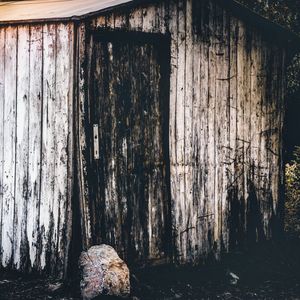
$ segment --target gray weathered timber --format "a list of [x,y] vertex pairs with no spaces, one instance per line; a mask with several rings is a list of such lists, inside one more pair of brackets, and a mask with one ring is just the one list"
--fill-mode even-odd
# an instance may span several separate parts
[[[161,260],[195,264],[212,256],[218,259],[223,251],[229,251],[242,244],[272,238],[281,227],[283,204],[282,190],[283,182],[282,132],[284,112],[285,72],[285,45],[269,38],[254,22],[249,22],[250,15],[241,19],[232,8],[216,0],[152,0],[125,4],[76,19],[52,19],[23,21],[18,24],[6,19],[0,28],[0,259],[2,267],[25,271],[48,272],[62,276],[76,257],[76,251],[104,242],[116,248],[119,254],[131,263]],[[98,126],[98,140],[94,144],[93,125]]]
[[29,106],[29,122],[30,134],[28,134],[29,155],[28,159],[29,161],[28,184],[27,217],[26,230],[28,241],[30,267],[33,268],[37,268],[39,264],[39,248],[37,244],[40,240],[39,230],[40,222],[40,216],[39,212],[40,208],[41,182],[41,155],[42,145],[41,141],[42,127],[42,116],[43,78],[42,74],[43,70],[43,26],[41,25],[30,27],[30,55],[29,67],[30,77]]
[[[104,14],[93,20],[91,27],[95,29],[123,30],[170,34],[170,75],[169,138],[170,180],[173,241],[175,246],[173,257],[176,261],[194,263],[211,254],[218,257],[222,250],[228,250],[247,240],[259,240],[271,238],[276,221],[277,210],[274,203],[278,199],[281,188],[279,181],[282,176],[279,161],[282,142],[279,134],[283,111],[277,105],[283,101],[276,96],[282,87],[275,85],[282,73],[274,76],[271,65],[278,65],[276,58],[282,57],[284,53],[282,48],[269,40],[256,29],[252,28],[212,1],[173,0],[152,4],[147,4],[131,9]],[[268,112],[273,105],[278,118]],[[270,90],[276,94],[270,95]]]
[[1,85],[1,128],[0,132],[1,140],[0,154],[1,158],[1,254],[2,266],[20,270],[51,270],[55,272],[62,272],[65,261],[70,225],[70,200],[69,195],[72,189],[68,184],[69,158],[72,153],[71,143],[69,137],[72,130],[72,119],[73,85],[73,25],[57,24],[50,25],[22,25],[15,27],[1,27]]
[[16,57],[17,61],[16,88],[16,108],[16,151],[15,166],[16,170],[15,177],[15,198],[16,200],[14,210],[14,228],[13,263],[17,269],[24,267],[20,265],[25,260],[21,260],[21,252],[25,252],[27,245],[25,227],[26,229],[26,205],[28,190],[28,174],[29,126],[29,121],[28,117],[29,113],[29,80],[30,76],[29,69],[29,55],[24,55],[25,53],[29,53],[30,44],[28,43],[29,37],[29,26],[25,26],[18,27],[17,53]]
[[4,132],[3,139],[3,151],[4,155],[2,164],[3,172],[2,184],[3,188],[2,215],[2,265],[7,266],[12,263],[14,236],[14,224],[15,216],[14,212],[15,202],[15,178],[16,168],[15,164],[16,154],[15,155],[16,147],[16,88],[17,52],[17,28],[8,27],[5,32],[5,60],[4,64],[5,68],[3,81],[4,87],[3,132]]

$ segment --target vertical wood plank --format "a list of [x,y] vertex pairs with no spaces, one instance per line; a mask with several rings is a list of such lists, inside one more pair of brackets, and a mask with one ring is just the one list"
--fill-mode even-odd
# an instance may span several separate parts
[[114,16],[114,25],[116,29],[128,28],[128,16],[127,14],[123,12],[119,13],[116,12]]
[[197,261],[206,241],[205,240],[203,234],[203,223],[201,219],[201,216],[203,212],[204,196],[204,185],[202,181],[203,172],[205,168],[204,165],[204,149],[205,147],[201,140],[205,136],[201,130],[202,123],[205,113],[203,110],[203,105],[206,101],[202,95],[201,77],[205,74],[205,69],[202,70],[201,59],[201,46],[203,45],[201,40],[202,34],[202,30],[201,26],[203,9],[201,3],[193,1],[191,9],[192,19],[191,21],[193,26],[192,29],[193,57],[192,61],[193,67],[192,82],[190,83],[192,88],[192,99],[191,103],[193,119],[192,121],[191,136],[191,141],[190,145],[191,149],[191,156],[189,160],[190,167],[192,170],[190,174],[191,178],[191,187],[193,208],[191,212],[193,225],[193,240],[192,251],[193,261]]
[[30,79],[29,102],[29,128],[30,132],[29,137],[29,157],[28,188],[27,221],[27,234],[29,251],[30,267],[33,268],[37,268],[38,260],[37,253],[38,255],[39,225],[40,222],[39,217],[40,198],[41,186],[41,146],[42,124],[42,110],[43,84],[42,80],[43,64],[43,39],[42,26],[40,25],[30,27],[30,57],[29,66]]
[[4,112],[4,153],[3,176],[3,189],[2,222],[2,265],[5,267],[9,266],[12,262],[13,254],[14,228],[15,210],[15,164],[16,146],[15,142],[16,138],[16,83],[17,79],[16,75],[17,65],[17,28],[10,26],[6,28],[5,37],[5,79],[4,84],[5,88],[4,97],[5,101]]
[[132,30],[141,30],[143,27],[143,12],[142,8],[138,7],[139,8],[135,8],[130,12],[129,17],[129,29]]
[[177,191],[178,187],[177,182],[177,171],[176,160],[177,162],[176,154],[177,150],[176,137],[176,117],[177,87],[177,77],[178,55],[178,32],[177,13],[178,15],[177,6],[177,0],[170,0],[168,8],[169,17],[168,30],[171,35],[170,56],[170,87],[169,122],[169,142],[170,164],[170,176],[171,198],[171,206],[172,226],[173,230],[172,234],[175,241],[174,248],[176,244],[176,249],[174,249],[174,257],[177,259],[178,238],[176,211],[177,206],[175,201],[177,196]]
[[[237,58],[238,26],[238,22],[236,18],[230,15],[230,21],[229,28],[230,32],[229,37],[229,58],[230,64],[229,77],[230,81],[229,90],[229,102],[228,106],[229,110],[229,151],[227,156],[227,160],[229,164],[228,170],[229,178],[227,189],[228,197],[227,196],[228,206],[228,218],[227,223],[229,234],[228,239],[227,250],[236,245],[238,237],[236,237],[240,234],[241,226],[239,219],[241,214],[240,209],[235,209],[235,207],[240,207],[237,192],[240,188],[238,184],[239,172],[239,156],[237,147],[238,143],[237,136],[238,104],[237,91],[237,83],[238,79],[237,66]],[[233,211],[237,215],[233,217]]]
[[56,258],[56,254],[58,213],[57,200],[54,193],[56,188],[55,177],[55,167],[56,159],[60,159],[55,154],[57,141],[55,121],[56,115],[55,105],[56,101],[56,89],[55,85],[56,79],[56,25],[52,24],[43,25],[43,102],[42,113],[43,117],[42,122],[42,152],[40,206],[39,213],[41,242],[39,253],[40,268],[43,270],[48,263],[51,270],[55,270]]
[[188,229],[186,201],[185,180],[185,127],[185,74],[186,45],[185,42],[186,36],[185,1],[180,0],[177,7],[178,11],[177,19],[178,25],[178,36],[177,41],[178,53],[177,76],[177,89],[176,112],[176,151],[177,191],[175,198],[175,217],[177,221],[176,228],[178,236],[177,243],[178,243],[180,260],[185,262],[186,258],[186,250]]
[[227,158],[229,150],[229,125],[230,121],[229,110],[229,84],[230,80],[229,73],[230,68],[229,55],[229,32],[228,27],[229,25],[227,12],[223,9],[218,9],[219,28],[220,32],[219,37],[219,43],[217,47],[218,64],[217,71],[217,84],[216,88],[217,98],[217,131],[216,135],[218,140],[217,145],[217,153],[220,167],[218,184],[219,204],[219,243],[220,252],[226,249],[228,242],[228,227],[227,223],[228,215],[227,191],[228,183],[228,160]]
[[260,191],[260,197],[262,213],[264,235],[268,240],[271,235],[270,231],[269,222],[272,217],[272,184],[269,180],[272,169],[270,169],[270,159],[272,159],[273,153],[269,151],[270,131],[270,125],[268,121],[269,116],[268,112],[267,93],[266,79],[267,71],[267,47],[263,40],[263,38],[260,34],[258,37],[258,46],[260,49],[259,54],[258,75],[258,89],[260,96],[260,104],[261,108],[260,119],[260,144],[259,155],[260,163],[259,182],[258,188]]
[[245,40],[244,51],[243,49],[244,54],[242,66],[242,74],[243,82],[242,91],[244,99],[243,116],[243,138],[242,138],[244,158],[243,162],[244,166],[243,174],[244,178],[244,187],[245,211],[247,219],[245,223],[247,227],[247,233],[251,229],[252,225],[248,224],[250,211],[251,211],[250,205],[252,205],[251,199],[255,199],[253,191],[253,178],[252,157],[252,142],[251,138],[252,130],[252,114],[254,110],[251,103],[252,99],[251,94],[251,82],[252,78],[251,73],[251,62],[252,40],[252,36],[250,28],[243,24],[244,28]]
[[88,57],[85,55],[87,54],[86,47],[87,46],[91,47],[92,39],[88,45],[86,37],[86,28],[84,23],[78,27],[77,41],[78,45],[78,107],[78,124],[79,122],[78,131],[79,148],[78,155],[79,182],[80,196],[80,204],[82,217],[81,220],[81,224],[83,240],[82,241],[83,245],[83,249],[87,249],[91,244],[91,237],[92,239],[91,228],[90,215],[89,208],[88,204],[89,196],[87,177],[88,172],[87,159],[87,153],[88,151],[86,142],[87,138],[85,130],[88,123],[88,104],[86,101],[86,90],[85,90],[87,82],[86,68],[85,64]]
[[14,265],[16,269],[24,269],[25,265],[20,265],[26,263],[28,249],[26,232],[28,188],[28,175],[29,167],[28,163],[29,149],[29,145],[28,141],[29,137],[29,121],[28,117],[29,111],[29,85],[30,81],[29,64],[30,43],[29,26],[18,26],[17,57],[17,96],[16,141],[16,158],[15,162],[17,171],[15,177],[15,199],[16,203],[14,224],[15,228],[14,235]]
[[185,4],[185,32],[186,36],[185,43],[185,59],[184,82],[185,95],[184,96],[184,118],[185,122],[184,135],[184,178],[186,211],[183,213],[188,217],[185,225],[188,229],[186,233],[187,237],[187,244],[184,250],[187,254],[187,260],[193,262],[195,257],[195,245],[197,229],[198,205],[197,200],[193,198],[193,163],[194,159],[193,154],[193,138],[192,131],[194,119],[193,116],[193,90],[194,84],[193,80],[194,72],[194,49],[192,27],[192,0],[187,0]]
[[245,71],[248,68],[246,58],[246,30],[243,22],[238,21],[237,52],[237,141],[235,158],[236,162],[236,168],[235,179],[237,183],[237,197],[239,201],[239,205],[244,208],[241,218],[241,222],[243,223],[243,231],[247,230],[246,229],[246,196],[245,192],[246,188],[245,176],[244,175],[246,171],[245,162],[245,154],[244,150],[250,147],[249,141],[244,140],[244,113],[245,99],[246,95],[244,89],[244,77],[246,76]]
[[[57,226],[54,230],[57,230],[56,251],[57,260],[56,261],[56,267],[59,270],[63,270],[69,229],[69,221],[66,217],[72,218],[68,213],[70,206],[68,195],[68,161],[72,156],[72,149],[68,143],[69,129],[69,107],[72,113],[72,106],[69,105],[73,96],[73,88],[72,84],[73,70],[73,37],[72,24],[57,24],[56,53],[56,64],[55,93],[56,97],[54,113],[55,115],[55,129],[56,136],[55,159],[55,166],[54,183],[55,187],[54,192],[54,213],[55,215],[57,210]],[[68,150],[70,150],[70,156],[68,156]]]
[[162,2],[157,4],[156,7],[156,29],[158,33],[160,33],[165,34],[167,29],[167,23],[168,5],[168,1],[162,1]]
[[[5,28],[1,27],[0,30],[0,249],[4,249],[2,247],[2,228],[3,224],[2,220],[3,212],[3,179],[4,157],[4,118],[5,96],[5,89],[4,85],[5,81]],[[0,261],[2,261],[2,250],[0,256]]]
[[[94,27],[99,28],[105,28],[106,26],[106,19],[104,15],[102,15],[98,17],[94,20],[93,25]],[[83,26],[82,23],[81,26]]]
[[114,29],[115,27],[115,13],[113,12],[109,12],[106,16],[106,28],[109,29]]
[[154,5],[150,5],[143,8],[142,13],[143,18],[142,29],[143,32],[155,32],[157,29],[155,22],[156,11],[156,7]]
[[[251,123],[251,152],[250,163],[253,168],[253,178],[255,185],[258,189],[260,177],[260,170],[259,170],[261,162],[260,159],[260,153],[261,131],[261,115],[262,111],[261,102],[261,92],[259,88],[259,80],[261,64],[260,49],[259,37],[254,33],[251,43],[251,90],[250,94],[253,113],[249,116],[249,111],[247,111],[247,115],[245,116],[247,124]],[[257,196],[260,198],[261,194]],[[256,190],[259,192],[259,189]]]
[[227,124],[226,114],[228,91],[228,80],[226,80],[228,76],[228,68],[226,60],[226,56],[228,52],[225,45],[227,37],[223,35],[224,27],[226,27],[224,20],[224,11],[217,4],[215,14],[215,33],[214,37],[216,61],[216,77],[215,88],[216,92],[215,117],[215,178],[215,215],[215,238],[216,254],[218,258],[222,250],[221,249],[223,213],[224,191],[224,182],[226,179],[225,168],[224,161],[225,163],[225,158],[223,154],[226,148],[227,130],[226,128]]
[[[209,29],[208,27],[210,14],[207,5],[207,1],[203,1],[201,5],[200,40],[200,93],[199,97],[200,105],[199,109],[200,111],[200,126],[198,135],[200,148],[200,155],[199,166],[202,170],[200,177],[199,182],[195,188],[201,189],[202,203],[201,215],[198,216],[198,220],[201,225],[201,242],[199,241],[201,253],[206,257],[210,249],[210,231],[212,212],[210,209],[210,202],[211,200],[208,195],[210,185],[208,181],[209,168],[208,161],[208,148],[209,130],[208,126],[209,122],[208,118],[209,98],[209,88],[208,84],[209,80]],[[195,116],[195,121],[196,123],[197,116]]]
[[217,195],[215,194],[216,180],[215,167],[216,169],[215,160],[215,123],[216,91],[215,87],[216,77],[216,44],[214,40],[215,24],[215,8],[212,2],[208,1],[208,12],[209,44],[209,48],[208,59],[209,63],[208,92],[208,151],[208,176],[207,181],[209,185],[208,190],[208,197],[209,213],[212,217],[211,218],[211,223],[208,230],[209,240],[211,240],[210,251],[212,251],[212,248],[217,240],[218,231],[217,206]]
[[67,146],[66,150],[67,156],[67,203],[65,210],[65,221],[63,221],[63,236],[62,234],[63,242],[61,245],[61,251],[64,251],[63,258],[63,275],[65,279],[68,274],[67,271],[68,269],[70,248],[73,230],[73,211],[76,211],[75,205],[74,207],[72,201],[74,197],[77,197],[74,192],[75,180],[74,181],[75,173],[74,175],[75,165],[75,151],[74,128],[75,130],[74,121],[74,105],[74,100],[76,93],[76,82],[75,78],[76,66],[75,56],[77,51],[75,38],[76,38],[75,33],[76,28],[75,24],[70,23],[68,29],[68,39],[69,67],[69,87],[67,103],[68,107],[67,112],[68,116],[68,127],[66,139],[67,139]]
[[[267,133],[264,137],[268,138],[267,150],[269,175],[268,178],[268,188],[271,194],[270,196],[272,201],[273,202],[269,208],[271,216],[265,216],[268,222],[268,217],[272,217],[272,210],[275,215],[273,215],[273,220],[279,221],[280,211],[281,208],[278,205],[282,196],[280,192],[281,185],[280,178],[282,175],[282,157],[281,148],[283,144],[282,137],[282,115],[284,111],[282,104],[282,96],[281,92],[282,84],[282,72],[281,68],[283,67],[282,62],[281,52],[274,44],[269,48],[271,53],[268,61],[269,65],[267,77],[267,88],[268,96],[266,105],[267,105],[268,129]],[[275,224],[267,224],[269,225],[267,229],[271,226]],[[268,214],[267,209],[263,214]],[[269,236],[270,232],[268,232]]]

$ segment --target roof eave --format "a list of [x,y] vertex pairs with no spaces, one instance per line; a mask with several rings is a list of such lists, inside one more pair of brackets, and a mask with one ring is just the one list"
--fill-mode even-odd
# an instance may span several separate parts
[[[227,9],[236,17],[250,24],[266,34],[267,36],[271,32],[275,32],[276,36],[272,38],[285,43],[285,48],[289,48],[289,50],[295,52],[300,50],[300,37],[292,31],[287,29],[280,25],[269,20],[254,12],[235,0],[216,0],[219,5]],[[134,0],[122,3],[108,7],[92,12],[88,13],[78,16],[54,18],[36,19],[30,19],[13,21],[0,21],[0,26],[11,25],[32,24],[60,22],[68,22],[72,21],[75,22],[84,21],[89,19],[100,15],[106,13],[116,10],[125,8],[129,9],[137,5],[146,4],[150,2],[157,2],[160,0]]]

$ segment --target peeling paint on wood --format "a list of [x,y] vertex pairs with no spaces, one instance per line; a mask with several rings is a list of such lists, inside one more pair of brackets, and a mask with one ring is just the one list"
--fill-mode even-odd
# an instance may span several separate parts
[[[165,214],[168,201],[165,155],[162,147],[164,136],[167,132],[163,132],[163,126],[166,113],[161,108],[168,109],[168,99],[160,97],[165,84],[160,80],[164,78],[161,62],[164,62],[164,56],[159,55],[155,47],[160,41],[153,42],[148,40],[141,35],[137,36],[138,42],[134,40],[135,35],[129,36],[123,34],[113,36],[97,35],[92,36],[89,44],[91,53],[88,57],[92,60],[86,64],[90,66],[88,78],[89,122],[85,128],[87,138],[86,142],[90,149],[85,154],[85,159],[87,163],[87,180],[89,196],[88,203],[89,208],[92,243],[98,244],[103,242],[113,244],[119,252],[129,260],[156,259],[165,256],[166,248],[166,224],[168,219]],[[99,129],[100,160],[94,158],[94,143],[93,128],[95,123]],[[159,46],[163,47],[164,40]]]
[[72,103],[73,79],[73,25],[22,25],[15,27],[1,27],[1,71],[0,91],[1,95],[1,129],[1,167],[1,240],[2,266],[24,271],[26,270],[49,271],[62,274],[65,263],[64,258],[67,254],[68,237],[70,224],[66,220],[70,200],[68,196],[68,165],[69,155],[68,151],[69,143],[69,107]]
[[1,247],[2,251],[2,264],[4,267],[11,266],[13,255],[14,233],[15,207],[15,177],[16,167],[15,163],[16,155],[16,113],[16,82],[17,60],[17,43],[18,29],[13,27],[8,27],[5,31],[5,74],[3,82],[4,84],[4,118],[3,116],[4,127],[3,131],[4,135],[3,141],[4,155],[2,166],[3,170],[3,191],[2,214],[2,242]]
[[[61,276],[67,270],[74,200],[79,202],[81,233],[73,237],[73,241],[80,237],[83,248],[105,241],[116,247],[122,256],[131,260],[167,259],[179,263],[196,263],[211,256],[219,258],[222,251],[228,251],[246,242],[270,239],[281,224],[283,170],[282,147],[282,130],[284,110],[284,49],[258,31],[232,15],[213,0],[166,0],[120,8],[79,23],[50,23],[0,27],[0,241],[2,266],[22,270],[48,271]],[[99,160],[94,160],[93,123],[99,126]]]
[[[262,132],[271,130],[281,122],[266,112],[270,103],[276,103],[275,97],[267,101],[266,94],[273,80],[270,64],[277,64],[274,59],[276,55],[282,55],[282,49],[274,46],[257,31],[251,28],[212,1],[207,0],[200,2],[185,0],[176,0],[153,4],[149,4],[113,15],[115,24],[129,18],[128,31],[164,33],[166,29],[171,34],[170,111],[169,135],[170,141],[171,203],[174,250],[173,257],[176,261],[194,263],[207,256],[212,254],[216,257],[252,237],[256,240],[271,237],[273,219],[277,212],[268,203],[274,203],[269,194],[278,194],[280,187],[275,178],[283,177],[279,168],[277,155],[268,150],[269,138]],[[282,142],[277,134],[273,133],[278,147],[282,147]],[[278,117],[284,112],[277,107]],[[98,23],[105,29],[100,16]],[[272,85],[272,90],[278,90],[279,86]],[[280,196],[271,196],[275,199]]]

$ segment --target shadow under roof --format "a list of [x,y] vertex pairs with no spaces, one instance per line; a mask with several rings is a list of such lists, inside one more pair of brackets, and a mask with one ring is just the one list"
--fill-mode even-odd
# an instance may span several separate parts
[[[73,0],[23,0],[19,1],[6,1],[0,2],[0,24],[9,24],[32,23],[51,21],[81,20],[90,17],[98,15],[102,12],[112,10],[121,7],[131,6],[149,2],[156,2],[160,0]],[[239,19],[251,24],[259,30],[266,33],[269,37],[271,32],[273,38],[283,41],[289,42],[289,45],[296,49],[300,49],[300,37],[291,31],[257,14],[235,0],[214,0],[224,7]],[[197,2],[202,0],[193,0]]]

